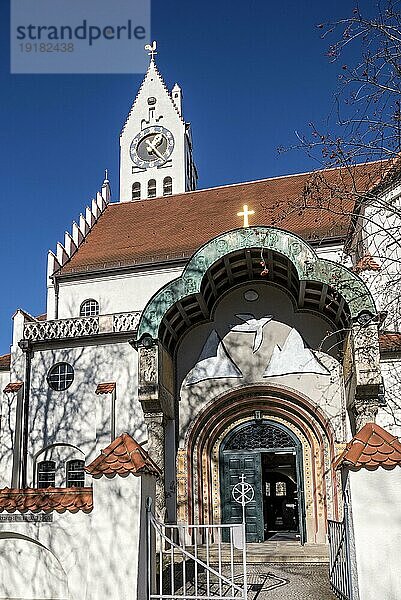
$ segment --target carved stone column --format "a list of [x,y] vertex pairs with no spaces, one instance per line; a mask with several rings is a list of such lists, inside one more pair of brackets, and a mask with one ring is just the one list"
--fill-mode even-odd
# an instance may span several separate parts
[[348,406],[355,420],[355,429],[357,433],[367,422],[375,422],[379,407],[384,405],[383,386],[380,365],[379,339],[377,322],[365,315],[361,315],[360,322],[355,322],[352,328],[348,348],[348,363],[344,370],[344,374],[349,383],[349,397]]
[[365,400],[356,400],[353,406],[352,410],[355,421],[356,432],[359,432],[366,423],[375,422],[377,414],[379,407],[383,404],[377,399],[373,399],[369,400],[363,399]]
[[148,431],[148,450],[149,454],[155,463],[159,466],[162,471],[162,475],[156,480],[156,502],[155,502],[157,514],[162,521],[164,518],[166,509],[165,506],[165,449],[165,421],[163,413],[149,413],[145,415],[145,421]]
[[164,473],[157,482],[156,497],[156,507],[159,517],[164,519],[166,509],[165,480],[164,474],[165,466],[165,429],[167,419],[174,419],[172,381],[172,359],[157,341],[147,339],[146,344],[138,347],[138,378],[139,382],[138,393],[145,417],[148,433],[149,455]]

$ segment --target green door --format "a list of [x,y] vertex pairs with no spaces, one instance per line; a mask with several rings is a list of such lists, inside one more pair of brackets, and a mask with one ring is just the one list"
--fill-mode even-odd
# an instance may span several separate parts
[[247,542],[262,542],[264,539],[264,526],[262,492],[262,483],[261,456],[259,452],[237,452],[223,451],[222,456],[222,478],[221,482],[222,500],[222,523],[227,524],[233,524],[242,523],[242,506],[234,501],[232,494],[233,487],[239,482],[242,474],[244,474],[246,482],[250,484],[253,488],[255,493],[254,498],[250,503],[246,505],[246,524]]

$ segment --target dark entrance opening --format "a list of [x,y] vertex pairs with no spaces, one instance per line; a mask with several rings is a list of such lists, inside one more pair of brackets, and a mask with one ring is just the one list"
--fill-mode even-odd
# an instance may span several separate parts
[[258,420],[244,423],[228,434],[222,443],[220,453],[220,481],[222,516],[222,522],[229,524],[242,522],[242,509],[232,498],[232,490],[244,473],[246,481],[254,488],[254,499],[246,507],[246,529],[248,542],[262,542],[266,540],[298,540],[305,543],[302,463],[301,444],[296,436],[285,426],[275,422],[266,420]]
[[264,539],[281,540],[300,540],[298,494],[298,486],[296,468],[296,451],[283,451],[281,452],[274,452],[262,453],[262,483],[264,530]]

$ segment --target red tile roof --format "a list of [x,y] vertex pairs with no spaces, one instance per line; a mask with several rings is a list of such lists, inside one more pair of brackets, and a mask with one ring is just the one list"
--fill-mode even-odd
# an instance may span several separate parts
[[101,453],[85,470],[95,478],[99,478],[103,476],[112,477],[116,475],[126,476],[131,473],[137,476],[143,473],[149,473],[157,475],[161,474],[160,470],[157,466],[150,458],[147,452],[127,433],[123,433],[118,437],[106,448]]
[[10,370],[11,362],[11,354],[7,354],[0,356],[0,370],[4,370],[6,371]]
[[96,389],[95,393],[99,395],[102,394],[106,394],[111,393],[115,390],[116,386],[116,382],[110,382],[108,383],[99,383]]
[[189,257],[202,245],[219,234],[240,227],[242,222],[237,213],[245,203],[256,213],[250,220],[250,225],[276,226],[293,232],[308,240],[318,240],[330,238],[345,238],[349,229],[358,192],[362,194],[372,187],[384,169],[382,163],[371,163],[357,166],[349,170],[339,168],[315,173],[306,173],[220,187],[147,200],[109,204],[78,250],[59,272],[64,274],[169,260]]
[[4,488],[0,490],[0,511],[14,512],[16,511],[21,513],[32,512],[48,512],[55,511],[61,513],[68,511],[74,513],[80,510],[86,513],[90,512],[93,508],[93,495],[92,488],[88,487],[80,488],[50,488],[39,489],[29,488],[24,489],[10,488]]
[[23,382],[18,381],[16,382],[11,382],[7,384],[3,391],[5,392],[3,393],[14,393],[18,391],[22,388],[23,384]]
[[335,469],[344,465],[355,471],[365,468],[369,470],[375,470],[379,467],[389,470],[401,465],[401,443],[397,437],[392,435],[375,423],[367,423],[353,439],[347,445],[345,449],[335,463]]
[[372,256],[369,252],[358,261],[358,262],[354,268],[354,272],[359,273],[366,271],[379,271],[381,267]]
[[401,332],[384,332],[379,335],[380,352],[384,353],[397,352],[401,352]]

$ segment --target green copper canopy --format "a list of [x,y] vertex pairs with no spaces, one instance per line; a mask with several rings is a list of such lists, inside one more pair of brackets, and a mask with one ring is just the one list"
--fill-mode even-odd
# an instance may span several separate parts
[[181,276],[167,284],[156,293],[147,304],[140,319],[137,336],[139,341],[145,334],[157,339],[159,327],[166,312],[178,301],[189,295],[200,293],[202,279],[209,268],[219,259],[232,252],[247,248],[258,248],[277,252],[285,256],[293,263],[300,281],[314,281],[329,285],[341,295],[347,303],[352,319],[365,310],[373,315],[377,312],[372,296],[362,279],[341,264],[325,259],[319,258],[314,250],[306,242],[296,235],[274,227],[250,227],[229,231],[209,241],[192,256]]

